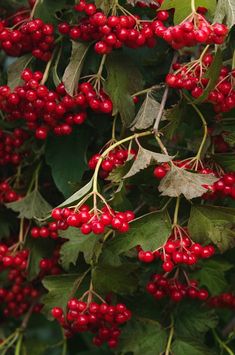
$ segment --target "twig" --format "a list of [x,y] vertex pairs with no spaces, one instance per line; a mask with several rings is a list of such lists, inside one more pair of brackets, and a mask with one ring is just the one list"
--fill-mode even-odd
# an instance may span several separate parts
[[[157,135],[158,131],[159,126],[162,116],[166,103],[169,91],[169,87],[167,85],[164,91],[160,106],[156,119],[154,125],[153,130]],[[171,72],[173,64],[175,63],[178,57],[178,53],[175,53],[173,59],[171,63],[170,70],[169,72]]]

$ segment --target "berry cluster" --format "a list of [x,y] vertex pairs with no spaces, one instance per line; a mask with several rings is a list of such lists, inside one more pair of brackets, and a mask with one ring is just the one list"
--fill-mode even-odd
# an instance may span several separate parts
[[[52,24],[46,24],[40,19],[35,19],[33,20],[27,20],[16,29],[6,28],[2,22],[0,22],[0,48],[4,50],[7,55],[17,57],[22,55],[26,53],[32,53],[33,56],[43,61],[47,61],[50,60],[52,52],[54,45],[54,28]],[[22,18],[18,19],[15,17],[14,22],[18,20],[22,23]]]
[[205,199],[214,199],[223,197],[228,196],[232,198],[233,199],[235,199],[235,172],[232,172],[224,174],[218,181],[216,181],[212,186],[208,186],[208,192],[202,196]]
[[133,15],[134,16],[128,15],[114,16],[112,15],[107,17],[102,11],[98,10],[94,4],[87,3],[83,0],[81,0],[79,4],[75,6],[75,10],[79,12],[84,12],[87,16],[80,19],[78,25],[70,27],[66,22],[59,25],[59,29],[60,33],[69,35],[71,39],[75,40],[90,41],[96,41],[94,48],[97,54],[106,54],[111,52],[115,48],[119,48],[124,45],[131,48],[137,48],[146,45],[149,47],[155,47],[156,41],[151,22],[140,20],[139,16]]
[[235,296],[231,293],[222,293],[222,294],[212,297],[209,298],[208,303],[209,306],[215,308],[225,308],[234,309],[235,307]]
[[204,247],[198,243],[194,243],[190,238],[186,229],[187,228],[182,228],[176,227],[170,236],[165,244],[159,249],[153,252],[149,251],[143,251],[139,246],[139,251],[138,256],[139,260],[146,263],[150,263],[157,259],[159,259],[163,261],[162,267],[165,272],[171,272],[177,264],[193,265],[197,263],[199,259],[209,258],[213,255],[215,251],[213,246],[209,245]]
[[151,294],[157,301],[165,297],[170,297],[171,300],[175,302],[179,302],[183,299],[187,297],[191,299],[195,299],[196,298],[204,302],[208,297],[208,293],[206,289],[199,289],[197,280],[190,280],[186,279],[186,281],[181,281],[176,277],[168,277],[167,275],[159,274],[153,274],[150,281],[146,286],[147,292]]
[[221,44],[223,43],[228,32],[227,26],[219,23],[211,24],[207,21],[203,15],[197,13],[192,15],[180,24],[175,26],[167,27],[159,20],[153,22],[154,27],[154,33],[158,36],[162,38],[168,43],[175,49],[180,49],[184,47],[192,47],[198,44]]
[[16,201],[22,197],[16,193],[11,187],[7,181],[2,181],[0,184],[0,203],[7,203]]
[[131,317],[131,313],[124,304],[109,305],[106,303],[99,304],[95,302],[89,303],[73,298],[68,301],[67,307],[67,311],[66,315],[61,308],[55,306],[52,310],[52,314],[66,331],[66,336],[69,337],[77,333],[88,331],[96,334],[93,339],[93,345],[100,346],[106,342],[110,348],[115,348],[118,343],[118,339],[121,333],[120,326],[128,321]]
[[[190,92],[193,97],[196,98],[200,97],[203,93],[210,79],[204,76],[213,61],[213,56],[210,54],[205,54],[202,59],[202,64],[198,61],[185,64],[176,63],[173,65],[174,73],[168,74],[166,78],[166,82],[170,87],[180,89],[184,89]],[[208,102],[212,103],[215,111],[218,112],[225,112],[229,111],[235,107],[235,92],[233,82],[235,75],[235,70],[230,71],[227,67],[223,66],[220,71],[220,74],[217,83],[215,87],[210,93],[207,99]]]
[[119,231],[120,232],[127,232],[129,228],[129,222],[135,218],[133,211],[117,212],[107,207],[103,207],[99,214],[95,213],[89,206],[83,205],[77,210],[72,210],[68,208],[55,208],[52,212],[52,218],[57,221],[57,230],[66,230],[70,226],[80,228],[82,234],[89,234],[92,232],[97,235],[105,233],[105,228],[109,227]]
[[22,146],[27,138],[28,138],[28,135],[24,130],[20,129],[15,129],[12,133],[6,132],[0,129],[0,165],[5,165],[9,164],[18,165],[21,161],[22,156],[23,152],[22,150]]
[[12,316],[13,317],[18,317],[28,311],[29,307],[32,303],[35,304],[34,311],[36,312],[40,311],[40,305],[36,303],[39,296],[39,291],[30,283],[26,279],[26,270],[28,262],[29,251],[25,249],[21,251],[17,252],[13,255],[6,244],[0,243],[0,273],[7,273],[7,283],[5,287],[2,286],[0,289],[0,298],[1,306],[3,306],[3,315],[6,317]]
[[[107,178],[110,172],[119,166],[123,165],[131,156],[135,156],[136,155],[136,151],[132,149],[129,152],[128,149],[124,149],[119,147],[110,152],[107,156],[108,157],[104,158],[101,164],[101,169],[99,170],[99,174],[101,178]],[[101,156],[101,154],[94,154],[96,155],[92,156],[88,163],[90,169],[95,170],[97,163],[99,160]]]
[[[85,110],[89,107],[95,112],[112,113],[112,103],[106,94],[102,90],[98,95],[90,83],[83,83],[78,86],[79,92],[75,97],[68,96],[62,83],[57,86],[56,91],[50,90],[44,85],[40,84],[44,74],[38,71],[33,73],[30,69],[25,69],[21,76],[25,83],[21,86],[17,86],[12,92],[8,86],[0,86],[0,109],[7,114],[7,120],[13,120],[24,119],[29,129],[35,131],[36,138],[45,140],[50,129],[57,135],[69,135],[72,131],[72,126],[82,124],[85,120],[87,115]],[[76,108],[77,113],[73,113]]]
[[40,271],[39,275],[38,275],[40,279],[47,275],[57,275],[61,273],[61,269],[59,265],[60,253],[60,245],[55,248],[51,257],[49,258],[44,258],[40,260],[39,265]]
[[42,227],[37,226],[33,227],[30,232],[32,238],[47,238],[58,239],[58,230],[57,223],[55,222],[51,222],[46,225],[40,226]]

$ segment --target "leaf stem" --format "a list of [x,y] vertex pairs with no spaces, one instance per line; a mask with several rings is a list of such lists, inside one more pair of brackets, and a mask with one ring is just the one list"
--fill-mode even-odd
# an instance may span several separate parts
[[148,131],[144,132],[143,132],[132,135],[125,138],[117,142],[116,142],[107,148],[101,155],[98,161],[94,172],[93,178],[93,193],[96,194],[98,193],[98,177],[99,169],[101,165],[104,158],[115,148],[124,143],[132,140],[137,138],[147,136],[152,134],[152,132]]
[[173,229],[178,223],[178,215],[180,203],[180,197],[177,197],[176,201],[175,212],[174,210],[173,225]]
[[213,328],[212,333],[213,331],[213,335],[215,339],[218,343],[221,348],[222,349],[223,349],[230,355],[234,355],[234,352],[221,340],[215,330]]
[[174,333],[174,320],[172,316],[171,318],[170,331],[168,339],[166,348],[165,353],[165,355],[170,355],[171,351],[171,346]]

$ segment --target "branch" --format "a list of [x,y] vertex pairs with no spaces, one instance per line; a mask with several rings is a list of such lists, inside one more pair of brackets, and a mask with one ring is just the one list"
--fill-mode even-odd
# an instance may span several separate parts
[[[153,130],[156,135],[158,132],[159,125],[161,120],[166,103],[169,91],[169,87],[167,86],[166,86],[164,91],[162,99],[158,113],[154,124]],[[170,69],[169,74],[172,70],[172,67],[175,62],[176,62],[178,57],[178,53],[175,53],[172,61],[170,67]]]

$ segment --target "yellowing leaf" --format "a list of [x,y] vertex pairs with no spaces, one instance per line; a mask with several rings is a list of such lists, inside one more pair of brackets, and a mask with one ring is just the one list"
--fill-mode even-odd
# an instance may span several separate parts
[[165,162],[169,162],[174,157],[168,155],[154,152],[140,147],[137,155],[131,168],[128,173],[124,176],[124,178],[128,178],[134,175],[140,171],[146,168],[154,161],[161,163]]
[[225,18],[225,22],[228,26],[230,29],[235,23],[235,4],[234,0],[218,0],[218,2],[214,18],[214,22],[222,23]]
[[203,185],[210,185],[214,183],[214,182],[218,180],[213,174],[207,175],[189,172],[189,171],[173,166],[167,174],[161,181],[159,185],[159,190],[164,196],[177,197],[183,194],[186,199],[190,199],[202,196],[207,190]]
[[156,117],[159,110],[160,104],[150,95],[152,94],[147,94],[147,95],[135,118],[131,125],[131,130],[133,131],[137,129],[138,130],[143,130],[149,128],[153,123]]

